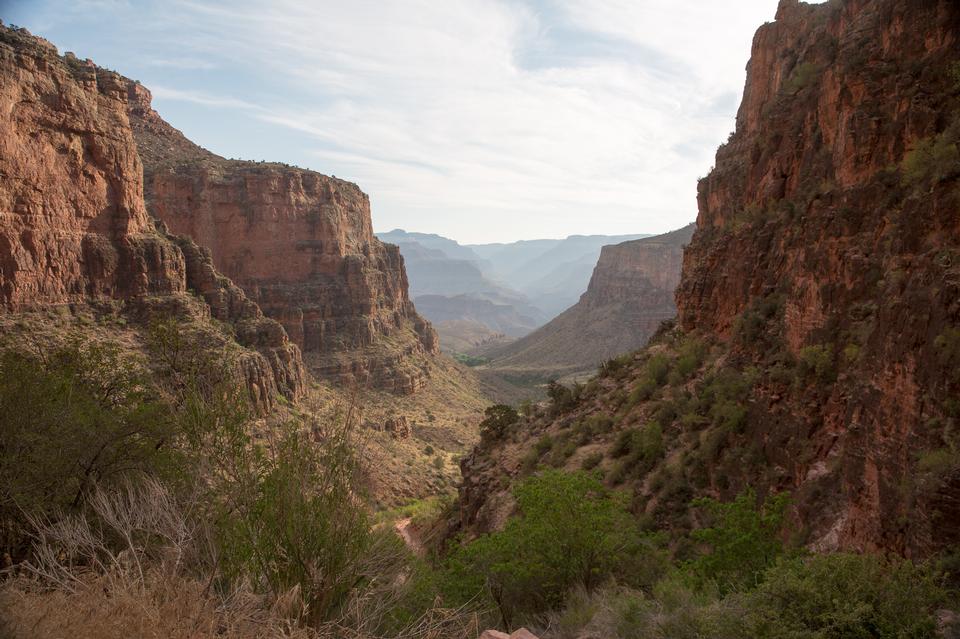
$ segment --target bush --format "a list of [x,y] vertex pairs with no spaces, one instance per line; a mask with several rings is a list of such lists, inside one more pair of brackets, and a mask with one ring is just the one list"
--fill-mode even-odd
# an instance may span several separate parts
[[518,412],[510,406],[501,404],[488,407],[485,411],[485,418],[480,424],[480,434],[482,442],[490,442],[499,440],[503,438],[512,426],[520,420],[520,416]]
[[9,350],[0,353],[0,486],[0,540],[4,540],[4,551],[16,558],[25,550],[21,514],[50,515],[57,511],[80,511],[93,485],[111,486],[136,473],[167,473],[175,464],[176,453],[171,446],[174,435],[172,414],[149,384],[142,366],[124,355],[118,345],[84,343],[77,336],[65,343],[31,354]]
[[813,345],[802,348],[799,354],[799,366],[800,374],[807,377],[813,377],[822,382],[827,383],[831,382],[835,379],[836,373],[834,367],[833,354],[831,348],[827,345]]
[[296,586],[314,621],[327,620],[344,600],[362,575],[361,564],[371,540],[371,522],[361,501],[357,500],[360,484],[348,425],[339,425],[325,433],[321,442],[309,442],[292,426],[288,426],[278,443],[269,450],[260,450],[254,446],[251,454],[242,454],[233,460],[232,469],[235,474],[227,488],[231,494],[215,517],[224,574],[232,581],[247,579],[265,584],[273,595],[281,595]]
[[597,451],[585,457],[581,463],[581,468],[584,470],[591,470],[599,465],[602,461],[604,457],[603,452]]
[[837,554],[781,560],[765,573],[762,583],[757,590],[742,597],[741,604],[746,610],[743,636],[766,637],[773,639],[804,637],[875,637],[879,639],[938,637],[935,612],[946,599],[937,575],[928,567],[901,560],[889,560],[869,555]]
[[779,535],[789,497],[783,494],[768,498],[762,506],[758,508],[756,494],[751,490],[741,494],[732,502],[722,503],[712,499],[701,499],[694,501],[693,505],[704,510],[711,524],[690,534],[694,541],[705,546],[708,550],[688,564],[688,568],[700,583],[715,582],[723,593],[739,588],[755,586],[762,578],[763,573],[784,550]]
[[784,91],[789,94],[796,94],[812,84],[816,79],[820,71],[816,64],[809,62],[805,62],[798,65],[788,79],[784,84]]
[[918,141],[912,150],[905,155],[902,165],[903,180],[907,185],[928,187],[939,182],[960,174],[960,124],[960,118],[941,134]]
[[559,606],[570,589],[576,585],[591,590],[613,576],[641,586],[652,584],[663,569],[663,556],[650,539],[641,534],[622,497],[605,489],[599,481],[582,472],[568,474],[551,470],[522,482],[514,491],[520,514],[509,521],[503,531],[481,537],[455,553],[448,568],[459,575],[459,583],[483,584],[484,590],[500,611],[506,626],[511,627],[519,615],[540,613]]

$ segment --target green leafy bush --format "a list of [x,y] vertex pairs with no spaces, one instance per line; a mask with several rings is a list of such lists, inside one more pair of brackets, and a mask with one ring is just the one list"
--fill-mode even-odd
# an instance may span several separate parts
[[755,591],[738,598],[738,602],[746,612],[744,619],[744,636],[763,637],[770,639],[864,637],[887,639],[938,637],[935,612],[946,598],[937,574],[927,566],[869,555],[835,554],[780,560],[765,573],[762,584]]
[[802,348],[799,354],[799,371],[802,376],[808,377],[812,377],[822,382],[827,383],[832,382],[836,376],[833,353],[829,345],[813,345]]
[[78,337],[31,354],[14,350],[0,352],[0,528],[0,539],[7,539],[4,550],[17,558],[24,545],[22,512],[45,517],[57,511],[80,509],[94,484],[107,487],[136,473],[166,473],[175,467],[176,452],[171,445],[175,434],[171,412],[148,382],[142,365],[125,356],[118,345],[85,343]]
[[819,75],[820,71],[817,65],[811,62],[805,62],[798,65],[784,84],[784,91],[790,94],[794,94],[798,93],[813,83]]
[[906,154],[902,163],[903,180],[907,185],[927,187],[954,176],[960,175],[960,118],[941,134],[918,141],[910,152]]
[[496,603],[507,626],[522,615],[539,613],[559,606],[570,589],[579,585],[590,591],[612,577],[637,585],[652,585],[663,569],[663,555],[651,539],[641,534],[622,496],[608,490],[597,480],[582,472],[568,473],[551,470],[522,482],[514,491],[520,514],[509,521],[503,531],[481,537],[458,551],[450,560],[449,569],[457,574],[460,583],[481,584],[491,600]]
[[716,583],[722,593],[736,589],[755,586],[762,578],[763,573],[783,551],[783,545],[778,536],[788,501],[787,495],[783,494],[770,497],[758,508],[756,494],[751,490],[740,494],[733,502],[724,503],[710,499],[697,499],[693,505],[704,510],[710,524],[691,533],[693,540],[707,548],[706,552],[688,563],[688,568],[700,583],[711,582]]

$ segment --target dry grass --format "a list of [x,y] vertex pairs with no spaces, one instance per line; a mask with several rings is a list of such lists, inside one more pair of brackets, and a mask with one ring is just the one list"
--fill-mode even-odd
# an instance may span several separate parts
[[[201,519],[192,516],[175,501],[160,483],[147,479],[111,492],[97,491],[91,498],[91,516],[59,516],[51,521],[31,520],[35,533],[33,560],[18,567],[19,574],[0,586],[0,637],[66,639],[162,639],[254,639],[280,637],[296,639],[379,639],[383,621],[401,598],[407,577],[402,544],[383,536],[366,557],[368,573],[385,575],[353,591],[339,618],[313,628],[303,625],[308,612],[297,587],[278,595],[257,594],[249,584],[240,584],[225,592],[218,587],[216,550]],[[396,639],[435,639],[476,637],[479,633],[478,614],[465,609],[445,609],[435,605],[406,628],[390,635]]]

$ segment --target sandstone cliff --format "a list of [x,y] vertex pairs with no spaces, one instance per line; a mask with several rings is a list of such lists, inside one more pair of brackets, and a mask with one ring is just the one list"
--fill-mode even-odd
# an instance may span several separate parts
[[544,326],[525,337],[490,353],[493,360],[487,368],[524,371],[544,380],[591,372],[606,359],[642,347],[663,321],[675,317],[674,292],[679,282],[684,246],[690,241],[694,227],[690,225],[682,229],[659,236],[604,246],[593,272],[588,288],[577,303]]
[[281,323],[294,343],[302,348],[314,373],[340,383],[368,385],[404,394],[416,391],[426,380],[432,359],[438,352],[438,340],[431,326],[417,314],[408,296],[408,283],[398,248],[375,239],[372,232],[369,198],[354,184],[306,170],[279,164],[227,160],[197,147],[152,110],[149,91],[137,83],[127,81],[129,115],[144,168],[146,198],[150,213],[168,225],[172,232],[189,237],[208,250],[215,267],[240,286],[265,314]]
[[240,342],[252,349],[238,359],[255,404],[263,411],[269,410],[277,392],[295,400],[303,390],[304,376],[299,348],[289,342],[281,326],[267,319],[243,293],[214,270],[209,259],[192,243],[157,229],[148,215],[143,200],[142,169],[127,115],[127,86],[122,77],[69,55],[61,58],[53,45],[22,30],[16,31],[0,26],[0,281],[0,312],[9,315],[60,307],[75,309],[85,305],[124,304],[129,315],[151,321],[151,310],[170,312],[192,308],[187,291],[198,292],[210,305],[199,313],[234,325]]
[[781,0],[775,21],[757,31],[736,131],[717,154],[716,167],[699,185],[698,228],[686,253],[677,299],[679,328],[662,332],[646,350],[613,362],[577,396],[563,398],[516,428],[521,445],[506,441],[487,444],[463,462],[462,522],[469,530],[498,525],[511,507],[502,477],[522,475],[538,463],[601,469],[610,483],[632,486],[636,511],[648,521],[669,529],[690,526],[687,503],[698,494],[728,498],[749,486],[763,494],[786,490],[792,495],[791,535],[815,549],[885,550],[922,555],[957,542],[960,518],[960,457],[957,438],[960,347],[960,5],[950,0],[837,0],[818,5]]

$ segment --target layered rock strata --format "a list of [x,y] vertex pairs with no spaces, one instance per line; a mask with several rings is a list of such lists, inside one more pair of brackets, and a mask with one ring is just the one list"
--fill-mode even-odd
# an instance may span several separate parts
[[372,232],[369,198],[354,184],[310,171],[279,164],[226,160],[194,145],[153,111],[149,90],[128,80],[129,114],[144,167],[146,196],[150,212],[177,234],[187,236],[208,250],[215,267],[240,286],[265,314],[281,323],[293,341],[306,352],[311,369],[320,376],[345,384],[369,385],[405,394],[421,388],[429,372],[430,360],[439,352],[436,333],[417,313],[408,296],[408,283],[398,248],[376,240]]
[[586,292],[581,297],[577,304],[526,337],[492,352],[490,368],[510,368],[538,373],[545,378],[592,371],[603,361],[643,346],[663,321],[675,317],[674,292],[679,282],[684,248],[693,234],[693,224],[682,229],[662,235],[603,247]]
[[207,300],[211,317],[234,325],[240,342],[254,350],[241,357],[240,365],[256,407],[269,411],[277,392],[295,400],[305,387],[301,351],[289,341],[282,327],[266,318],[243,292],[215,271],[209,258],[196,245],[158,230],[148,215],[143,198],[142,168],[127,115],[128,85],[122,77],[68,54],[61,58],[53,45],[28,33],[0,26],[0,277],[0,312],[20,313],[60,306],[74,307],[102,302],[128,303],[135,314],[147,308],[179,308],[180,304],[141,304],[149,298],[179,298],[192,289]]

